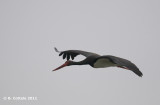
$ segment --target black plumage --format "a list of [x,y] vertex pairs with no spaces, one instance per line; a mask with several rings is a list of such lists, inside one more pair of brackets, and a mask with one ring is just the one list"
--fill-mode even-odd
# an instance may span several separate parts
[[[76,65],[85,65],[87,64],[95,68],[113,67],[118,67],[129,70],[133,71],[134,73],[141,77],[144,75],[142,73],[135,64],[128,60],[118,57],[110,55],[101,56],[95,53],[88,52],[79,50],[70,50],[62,51],[58,51],[56,47],[55,50],[55,51],[59,53],[59,56],[63,56],[63,59],[67,59],[66,63],[59,67],[54,70],[53,71],[57,70],[65,66]],[[70,61],[70,59],[74,60],[74,59],[77,55],[81,55],[80,54],[86,57],[87,58],[79,62]]]

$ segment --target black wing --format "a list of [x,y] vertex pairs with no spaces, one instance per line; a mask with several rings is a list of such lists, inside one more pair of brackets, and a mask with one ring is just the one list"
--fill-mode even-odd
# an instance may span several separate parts
[[63,55],[63,59],[67,58],[65,59],[70,60],[68,59],[72,58],[72,60],[78,55],[82,55],[86,57],[94,55],[99,56],[98,54],[93,53],[79,50],[70,50],[62,51],[58,51],[57,48],[54,48],[56,52],[58,52],[60,57],[61,56]]
[[144,75],[142,73],[136,65],[130,61],[122,58],[109,55],[105,56],[101,56],[101,57],[105,57],[109,59],[114,63],[118,65],[119,67],[126,68],[132,71],[139,76],[141,77]]

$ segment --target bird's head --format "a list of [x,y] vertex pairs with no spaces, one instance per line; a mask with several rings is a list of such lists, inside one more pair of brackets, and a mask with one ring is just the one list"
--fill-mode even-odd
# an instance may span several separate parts
[[68,66],[72,65],[72,61],[68,60],[66,62],[57,68],[51,71],[55,71],[60,69],[66,66]]

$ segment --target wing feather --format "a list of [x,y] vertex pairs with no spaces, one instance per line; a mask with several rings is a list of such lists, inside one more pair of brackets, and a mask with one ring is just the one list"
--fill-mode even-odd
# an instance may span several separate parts
[[126,68],[132,71],[139,76],[141,77],[144,75],[142,73],[136,65],[130,61],[119,57],[108,55],[107,56],[103,56],[99,57],[100,59],[101,57],[104,58],[105,57],[109,59],[114,63],[118,65],[117,66],[124,68]]
[[98,54],[93,53],[79,50],[70,50],[62,51],[58,51],[58,49],[56,48],[54,48],[56,52],[58,52],[60,57],[61,56],[63,55],[63,59],[65,59],[66,57],[67,60],[72,59],[72,60],[78,55],[82,55],[86,57],[94,55],[98,55],[99,56]]

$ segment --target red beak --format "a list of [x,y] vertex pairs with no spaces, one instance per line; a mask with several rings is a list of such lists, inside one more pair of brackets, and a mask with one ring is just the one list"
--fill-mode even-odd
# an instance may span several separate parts
[[51,71],[55,71],[60,69],[64,67],[69,65],[69,61],[66,61],[64,64],[53,70]]

